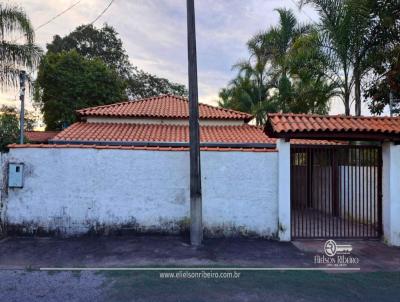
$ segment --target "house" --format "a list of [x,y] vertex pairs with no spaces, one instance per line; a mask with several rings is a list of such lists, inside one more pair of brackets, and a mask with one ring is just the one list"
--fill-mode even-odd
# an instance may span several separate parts
[[25,136],[29,143],[37,144],[41,144],[42,143],[47,144],[49,140],[55,137],[59,132],[60,131],[25,131]]
[[[6,216],[9,231],[34,233],[41,232],[75,235],[90,232],[102,233],[129,229],[136,232],[178,232],[188,227],[189,211],[189,149],[188,100],[181,97],[167,95],[136,101],[131,101],[77,110],[79,121],[59,133],[46,144],[12,145],[9,153],[3,157],[3,172],[9,163],[23,163],[23,188],[5,188],[4,201],[7,205]],[[277,153],[275,139],[268,138],[260,127],[248,124],[253,117],[246,113],[199,104],[200,127],[204,219],[207,234],[215,235],[251,234],[267,237],[277,237]]]
[[[114,146],[188,148],[189,139],[189,116],[187,99],[177,96],[165,95],[136,101],[130,101],[78,110],[77,112],[80,120],[55,136],[50,142],[56,144],[100,145]],[[200,139],[202,148],[237,149],[252,149],[275,148],[275,139],[269,139],[263,132],[262,128],[247,124],[253,117],[249,114],[227,109],[219,108],[201,103],[199,107],[201,135]]]
[[[269,114],[265,129],[249,124],[252,116],[246,113],[200,104],[200,125],[203,209],[203,223],[206,236],[258,236],[286,241],[305,238],[354,238],[369,239],[384,238],[388,244],[400,245],[400,224],[396,218],[400,215],[400,197],[396,190],[400,185],[400,118],[353,117],[283,114]],[[2,214],[10,232],[27,233],[57,233],[68,236],[89,233],[106,233],[122,231],[176,233],[189,228],[189,148],[188,101],[181,97],[166,95],[145,99],[77,110],[79,121],[56,135],[46,144],[10,145],[10,153],[2,155],[0,181],[3,185],[1,200],[4,205]],[[9,177],[20,182],[10,184]]]

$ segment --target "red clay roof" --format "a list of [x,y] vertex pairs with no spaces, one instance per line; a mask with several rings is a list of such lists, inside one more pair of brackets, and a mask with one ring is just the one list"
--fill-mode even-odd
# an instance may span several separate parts
[[267,123],[265,129],[268,136],[275,137],[302,138],[308,138],[361,139],[400,139],[400,117],[365,117],[343,116],[329,116],[302,114],[286,114],[274,113],[268,115]]
[[[93,107],[77,110],[78,114],[82,116],[125,117],[165,118],[176,119],[188,119],[189,117],[188,106],[189,104],[187,99],[179,96],[167,95],[155,97],[134,101],[129,101],[107,105]],[[200,119],[211,119],[240,120],[249,121],[252,119],[252,115],[246,113],[228,109],[221,108],[199,103],[199,109]]]
[[[79,122],[72,125],[54,137],[53,141],[78,141],[93,142],[97,141],[118,142],[174,142],[187,143],[189,140],[189,127],[185,125],[151,124],[108,123],[91,123]],[[275,139],[268,138],[259,127],[244,124],[239,126],[200,126],[200,133],[201,143],[260,143],[264,144],[275,143]]]
[[47,143],[49,139],[51,139],[56,136],[59,132],[60,131],[25,131],[25,135],[29,142],[42,143]]

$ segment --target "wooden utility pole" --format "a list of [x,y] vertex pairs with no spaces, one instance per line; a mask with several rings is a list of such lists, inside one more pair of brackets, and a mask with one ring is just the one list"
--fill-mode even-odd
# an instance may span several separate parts
[[187,0],[187,25],[188,47],[188,64],[189,86],[189,127],[190,149],[190,236],[191,244],[195,246],[201,245],[203,236],[202,219],[202,204],[201,181],[200,152],[199,112],[198,103],[197,65],[196,44],[195,21],[195,15],[194,0]]
[[24,142],[24,109],[25,89],[25,83],[26,75],[25,71],[21,70],[19,75],[20,85],[20,100],[21,104],[20,109],[20,144],[23,144]]
[[390,117],[394,116],[393,115],[393,95],[392,91],[390,91],[389,98],[389,103]]

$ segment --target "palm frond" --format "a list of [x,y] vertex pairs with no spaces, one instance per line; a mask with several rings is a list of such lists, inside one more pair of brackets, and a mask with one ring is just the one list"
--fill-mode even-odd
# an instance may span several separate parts
[[33,44],[24,44],[22,45],[13,43],[9,43],[3,40],[0,44],[0,64],[8,65],[11,64],[18,65],[31,68],[38,65],[42,53],[41,48]]
[[24,11],[20,7],[16,6],[8,6],[0,3],[0,36],[1,40],[4,40],[5,35],[11,33],[17,32],[22,34],[25,38],[28,44],[33,44],[34,38],[34,32],[33,27],[29,19]]

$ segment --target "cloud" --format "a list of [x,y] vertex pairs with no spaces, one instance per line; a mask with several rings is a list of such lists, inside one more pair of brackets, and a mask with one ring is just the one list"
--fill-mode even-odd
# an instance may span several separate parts
[[[309,23],[318,19],[317,13],[311,7],[305,7],[301,12],[296,5],[297,0],[246,0],[196,0],[196,21],[199,89],[200,101],[214,104],[218,97],[218,91],[227,84],[237,74],[231,68],[238,60],[247,56],[246,43],[251,36],[257,33],[277,24],[278,14],[274,9],[282,7],[290,8],[294,11],[300,22]],[[186,4],[185,0],[116,0],[107,11],[96,23],[97,27],[107,23],[115,28],[120,35],[132,63],[144,70],[183,84],[187,84]],[[36,34],[37,41],[44,49],[46,44],[50,42],[55,34],[65,35],[81,24],[85,24],[94,20],[110,1],[108,0],[82,0],[78,5],[40,30]],[[35,27],[45,22],[78,0],[38,0],[8,0],[9,3],[17,4],[24,8]],[[333,111],[338,114],[343,112],[340,101],[334,101]]]

